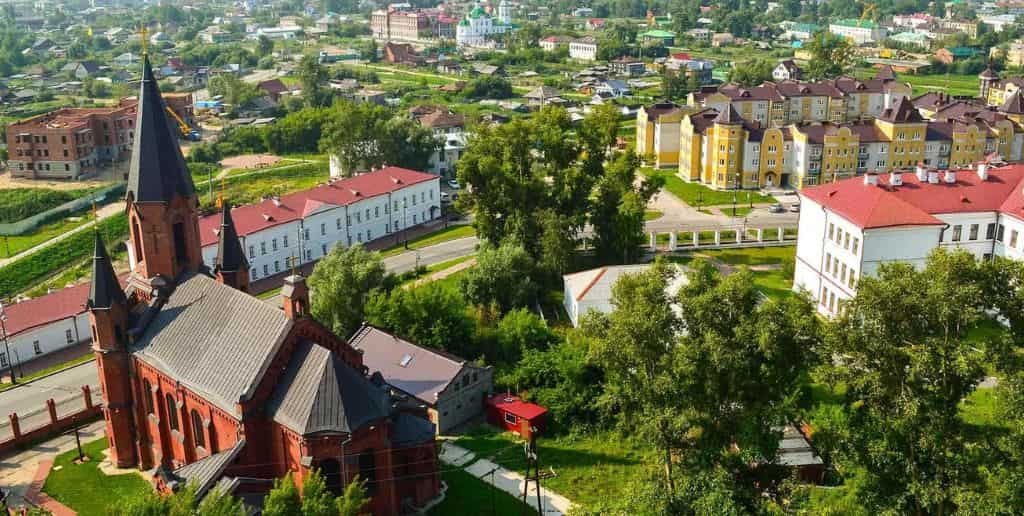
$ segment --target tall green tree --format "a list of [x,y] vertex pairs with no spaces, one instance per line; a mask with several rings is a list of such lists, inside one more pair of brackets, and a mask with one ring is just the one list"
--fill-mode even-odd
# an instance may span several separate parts
[[771,81],[773,77],[772,75],[775,65],[773,62],[763,59],[755,59],[742,63],[738,64],[728,70],[727,77],[729,83],[736,83],[748,87],[756,86],[766,81]]
[[388,108],[367,103],[356,104],[345,101],[336,103],[329,109],[319,147],[337,158],[345,176],[350,176],[361,170],[376,168],[386,164],[421,170],[426,168],[430,157],[441,143],[430,130],[409,119],[397,116]]
[[274,485],[265,498],[262,513],[267,516],[302,516],[302,503],[299,491],[290,472],[283,477],[274,480]]
[[512,242],[505,242],[498,248],[489,243],[483,244],[477,254],[477,265],[468,270],[460,278],[459,286],[468,301],[473,304],[487,307],[493,304],[503,313],[519,307],[531,307],[535,304],[538,286],[532,278],[535,266],[533,259],[523,247]]
[[268,37],[264,35],[260,35],[257,41],[256,50],[256,54],[261,57],[269,56],[272,52],[274,48],[274,44],[272,40]]
[[457,355],[471,357],[479,354],[479,350],[474,349],[474,323],[468,314],[468,306],[460,293],[449,287],[434,282],[417,288],[397,288],[388,293],[378,292],[371,296],[366,306],[366,320],[376,325],[419,344],[447,351]]
[[301,513],[305,516],[336,516],[337,512],[337,508],[335,502],[335,498],[328,489],[324,477],[318,469],[313,469],[306,477],[303,481],[303,486],[301,500]]
[[362,245],[357,244],[349,247],[337,246],[317,263],[309,280],[311,295],[311,312],[314,318],[340,336],[347,336],[353,334],[364,319],[364,308],[368,299],[385,284],[385,269],[379,253],[366,251]]
[[299,63],[297,74],[302,88],[302,94],[307,106],[318,107],[326,105],[330,99],[330,93],[324,90],[323,85],[328,79],[328,73],[325,67],[319,63],[318,56],[311,54],[307,54],[302,57]]
[[362,516],[363,507],[371,501],[366,488],[366,481],[360,479],[358,475],[346,486],[344,494],[336,499],[336,503],[339,516]]
[[844,37],[823,30],[815,35],[805,48],[812,56],[806,67],[805,72],[807,79],[815,81],[819,80],[832,79],[842,74],[854,64],[855,56],[851,42]]
[[966,251],[949,252],[939,249],[932,253],[921,271],[906,263],[882,264],[875,275],[860,278],[856,296],[843,306],[842,315],[829,329],[826,348],[833,359],[824,366],[824,378],[846,387],[842,412],[823,428],[825,437],[835,444],[835,456],[849,466],[864,470],[863,481],[856,486],[862,503],[873,512],[916,514],[950,514],[956,509],[956,500],[970,490],[977,454],[968,440],[968,429],[958,413],[961,402],[985,376],[985,349],[990,343],[968,338],[968,332],[984,319],[985,304],[982,269]]

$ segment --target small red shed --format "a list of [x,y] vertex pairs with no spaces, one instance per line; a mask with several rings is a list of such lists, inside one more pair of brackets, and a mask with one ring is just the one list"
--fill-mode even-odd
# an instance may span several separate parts
[[487,398],[486,403],[487,421],[493,425],[517,433],[525,439],[529,439],[534,431],[542,434],[546,421],[547,409],[536,404],[522,401],[520,397],[508,394],[496,394]]

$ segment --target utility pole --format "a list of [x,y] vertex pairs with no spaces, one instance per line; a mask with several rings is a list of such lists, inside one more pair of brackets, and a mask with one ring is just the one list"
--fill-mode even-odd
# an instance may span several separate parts
[[6,326],[7,315],[1,302],[0,305],[0,331],[2,334],[5,350],[5,359],[7,362],[12,385],[17,383],[15,375],[14,364],[14,360],[10,353],[8,334],[7,335]]
[[528,504],[527,499],[530,481],[533,480],[536,488],[537,506],[537,511],[539,516],[544,514],[542,503],[542,498],[540,480],[540,468],[536,438],[538,430],[534,427],[530,427],[530,437],[528,442],[524,444],[524,449],[526,457],[526,470],[523,494],[523,500],[524,506]]

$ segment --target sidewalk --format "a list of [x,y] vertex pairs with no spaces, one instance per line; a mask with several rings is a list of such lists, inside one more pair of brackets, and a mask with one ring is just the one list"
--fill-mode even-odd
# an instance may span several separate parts
[[[91,353],[91,344],[88,340],[68,347],[19,364],[16,363],[14,367],[16,375],[20,382],[22,377],[26,376],[30,376],[46,369],[63,364]],[[10,369],[6,367],[0,370],[0,383],[10,383]]]
[[[469,464],[465,469],[466,472],[487,483],[491,483],[493,478],[493,485],[518,499],[522,499],[525,482],[523,475],[509,470],[486,459],[475,460],[475,454],[446,440],[442,445],[440,457],[441,461],[447,464],[460,467]],[[551,515],[560,516],[567,513],[574,504],[564,497],[541,487],[541,503],[545,515]],[[535,508],[537,504],[537,491],[532,485],[527,495],[527,503],[531,508]]]
[[[45,461],[52,461],[57,455],[75,448],[75,437],[73,433],[59,436],[36,445],[27,450],[11,455],[0,458],[0,486],[11,495],[9,506],[17,507],[25,504],[24,497],[35,479],[40,465]],[[105,423],[101,420],[86,425],[80,431],[79,435],[83,443],[92,441],[104,437],[104,429]]]

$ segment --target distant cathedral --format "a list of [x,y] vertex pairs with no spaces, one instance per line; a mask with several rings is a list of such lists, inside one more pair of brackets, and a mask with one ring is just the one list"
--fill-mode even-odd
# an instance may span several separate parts
[[201,497],[213,488],[235,495],[258,508],[273,480],[291,472],[298,484],[314,469],[321,471],[330,490],[338,495],[358,475],[366,484],[372,500],[366,509],[376,515],[394,515],[414,512],[439,495],[441,485],[432,423],[390,396],[379,374],[368,375],[360,352],[309,317],[309,294],[303,277],[294,274],[284,280],[283,311],[248,294],[249,267],[227,204],[222,208],[218,252],[212,271],[202,263],[198,217],[199,200],[147,56],[145,55],[125,205],[130,229],[128,251],[131,270],[124,287],[115,274],[103,241],[96,235],[91,289],[87,304],[104,400],[103,409],[111,459],[120,468],[155,469],[157,485],[168,490],[194,483]]
[[458,46],[479,47],[493,46],[494,36],[511,31],[514,27],[511,21],[511,7],[507,0],[501,0],[498,7],[498,13],[496,18],[487,12],[481,5],[477,4],[459,23],[456,30],[456,41]]

